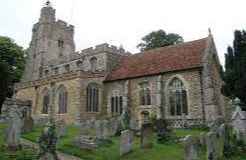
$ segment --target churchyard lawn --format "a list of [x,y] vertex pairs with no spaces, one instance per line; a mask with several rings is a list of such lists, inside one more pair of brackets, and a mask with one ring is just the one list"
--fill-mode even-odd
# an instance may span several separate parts
[[[182,143],[177,141],[171,141],[164,144],[158,144],[155,139],[154,143],[154,147],[150,149],[140,149],[140,141],[139,137],[134,137],[133,148],[132,152],[120,158],[119,149],[120,151],[120,137],[115,137],[110,140],[106,140],[101,143],[99,148],[91,150],[83,149],[76,145],[72,143],[73,138],[81,131],[77,126],[72,125],[67,128],[64,136],[59,140],[58,149],[61,152],[80,157],[86,160],[131,160],[135,159],[142,160],[182,160],[184,156],[184,152]],[[202,131],[197,129],[174,129],[173,134],[177,137],[182,138],[189,134],[198,137]],[[41,134],[43,127],[36,126],[33,132],[26,134],[22,134],[22,138],[25,138],[32,141],[36,141]],[[246,155],[243,156],[234,156],[224,160],[246,160]],[[206,156],[205,149],[199,150],[199,160],[205,160]],[[95,134],[92,131],[91,134]],[[219,146],[218,142],[216,146]]]

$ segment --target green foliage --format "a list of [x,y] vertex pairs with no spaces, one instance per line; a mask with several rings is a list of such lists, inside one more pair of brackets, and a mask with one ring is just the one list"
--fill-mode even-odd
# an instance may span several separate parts
[[25,60],[24,55],[25,57],[25,51],[11,39],[7,37],[0,36],[0,107],[4,101],[6,97],[10,97],[13,93],[13,84],[19,81],[20,79],[25,66]]
[[38,141],[39,147],[38,159],[39,158],[40,158],[44,156],[48,153],[51,153],[54,157],[57,160],[58,160],[58,156],[56,152],[57,139],[56,128],[54,124],[50,123],[48,127],[45,128],[45,130],[41,136]]
[[178,43],[183,42],[183,38],[179,35],[175,33],[168,33],[168,34],[163,30],[161,29],[157,31],[154,31],[143,37],[142,40],[143,42],[137,45],[137,46],[141,51],[145,51],[153,49],[167,46],[172,45],[176,43]]
[[222,88],[222,90],[223,94],[231,98],[238,97],[243,101],[242,107],[246,105],[246,31],[242,31],[236,30],[234,33],[234,38],[233,47],[228,46],[230,47],[227,48],[227,52],[225,55],[225,71],[222,75],[222,78],[225,83],[224,84]]

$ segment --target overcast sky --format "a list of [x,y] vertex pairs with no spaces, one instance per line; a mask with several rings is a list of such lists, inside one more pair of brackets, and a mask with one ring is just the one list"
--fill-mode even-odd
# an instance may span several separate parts
[[[221,63],[224,64],[224,54],[228,45],[232,44],[234,29],[246,29],[246,22],[245,18],[246,12],[245,6],[246,0],[51,0],[53,6],[56,10],[56,15],[57,19],[61,19],[71,24],[75,25],[75,35],[76,51],[81,50],[105,42],[118,46],[122,45],[127,50],[133,53],[139,52],[135,45],[140,43],[143,36],[152,31],[162,29],[169,33],[172,32],[182,35],[185,41],[189,41],[203,38],[208,36],[208,28],[210,27],[215,40]],[[0,35],[9,36],[26,49],[30,43],[32,25],[37,22],[40,14],[40,9],[43,7],[45,0],[0,0]]]

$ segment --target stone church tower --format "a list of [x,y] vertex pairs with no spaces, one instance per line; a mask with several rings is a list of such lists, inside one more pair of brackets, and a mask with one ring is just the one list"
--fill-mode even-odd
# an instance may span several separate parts
[[46,5],[42,8],[40,17],[38,23],[34,24],[32,31],[32,38],[28,52],[27,62],[24,73],[22,78],[22,82],[25,81],[32,81],[37,80],[42,76],[43,72],[43,68],[47,63],[47,62],[51,60],[55,60],[63,56],[67,56],[75,51],[75,46],[73,38],[74,38],[74,26],[70,25],[63,21],[59,20],[56,21],[55,14],[55,9],[52,8],[51,5]]

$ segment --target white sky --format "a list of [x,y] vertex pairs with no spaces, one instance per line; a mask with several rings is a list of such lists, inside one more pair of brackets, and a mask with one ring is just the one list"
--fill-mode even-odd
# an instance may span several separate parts
[[[75,36],[76,50],[81,50],[105,42],[119,46],[122,44],[125,49],[133,53],[139,52],[135,45],[140,43],[143,36],[154,30],[163,29],[167,32],[173,32],[182,35],[185,41],[189,41],[206,37],[208,34],[208,28],[211,28],[216,44],[221,63],[224,64],[224,54],[228,45],[232,44],[234,29],[246,29],[246,23],[245,19],[246,11],[245,6],[246,0],[51,0],[53,6],[56,10],[56,17],[69,23],[75,25]],[[9,36],[25,48],[27,48],[31,39],[31,33],[32,25],[37,22],[40,14],[40,10],[43,6],[45,0],[0,0],[0,35]]]

